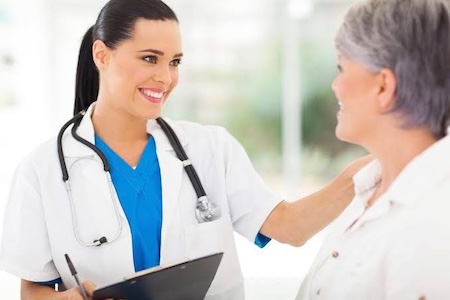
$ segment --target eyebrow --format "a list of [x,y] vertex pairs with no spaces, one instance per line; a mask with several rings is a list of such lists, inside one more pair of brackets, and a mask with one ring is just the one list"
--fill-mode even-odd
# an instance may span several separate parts
[[[146,49],[138,51],[141,52],[148,52],[162,56],[166,55],[165,54],[165,53],[159,50],[151,49]],[[178,58],[183,56],[183,53],[178,53],[173,56],[174,58]]]

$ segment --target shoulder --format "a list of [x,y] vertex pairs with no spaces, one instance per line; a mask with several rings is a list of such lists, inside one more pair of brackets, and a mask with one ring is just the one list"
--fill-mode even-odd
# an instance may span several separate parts
[[225,136],[230,135],[228,131],[222,126],[214,125],[204,125],[199,123],[188,121],[177,121],[167,120],[170,125],[179,130],[180,130],[185,134],[192,137],[194,136],[197,137],[198,135],[207,137],[210,136]]
[[17,168],[17,172],[24,171],[38,170],[47,169],[51,168],[52,162],[57,160],[57,138],[52,138],[42,143],[31,150],[25,156],[19,163]]
[[[410,299],[417,299],[421,295],[425,295],[431,299],[441,299],[450,297],[450,289],[448,283],[448,274],[450,271],[450,261],[447,256],[450,252],[450,236],[447,230],[450,226],[450,222],[448,216],[448,211],[450,205],[446,205],[445,211],[439,211],[438,206],[431,205],[420,212],[417,209],[401,222],[396,222],[390,229],[389,245],[384,256],[384,262],[383,266],[387,280],[386,293],[386,299],[406,299],[405,295],[411,296]],[[444,205],[440,207],[444,210]]]
[[224,146],[232,144],[239,144],[235,138],[229,133],[227,129],[222,126],[212,125],[204,125],[199,123],[188,121],[178,121],[166,120],[173,128],[178,136],[187,144],[194,144],[201,145],[208,144],[211,146]]
[[[391,233],[390,250],[394,258],[402,256],[404,257],[410,255],[417,259],[421,259],[426,262],[426,256],[430,259],[436,259],[438,255],[435,248],[445,249],[446,254],[439,259],[444,259],[450,251],[450,236],[446,229],[450,227],[450,219],[447,214],[450,210],[450,204],[448,197],[450,193],[450,177],[446,177],[446,181],[434,186],[434,190],[429,193],[422,195],[420,201],[410,206],[403,204],[401,211],[396,219],[392,221]],[[450,269],[450,260],[448,266]]]

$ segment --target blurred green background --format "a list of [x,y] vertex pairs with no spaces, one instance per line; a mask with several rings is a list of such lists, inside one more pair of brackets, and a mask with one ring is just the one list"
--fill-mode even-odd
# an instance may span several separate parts
[[[244,146],[258,169],[265,174],[283,174],[282,130],[283,80],[292,80],[283,77],[283,68],[299,68],[298,80],[299,94],[297,100],[300,104],[299,115],[300,169],[302,179],[312,177],[319,185],[331,179],[350,161],[366,153],[363,149],[340,141],[335,137],[336,115],[338,106],[330,86],[337,72],[333,38],[345,11],[355,1],[292,1],[273,0],[263,2],[252,1],[244,5],[238,1],[228,3],[204,2],[195,9],[186,10],[182,4],[178,9],[182,27],[190,38],[194,30],[203,42],[192,47],[193,53],[188,52],[182,70],[185,74],[181,90],[187,86],[190,93],[176,93],[167,108],[167,114],[176,118],[182,118],[225,126]],[[291,65],[284,56],[286,44],[284,40],[285,26],[298,26],[289,37],[296,46],[298,58]],[[191,56],[200,57],[208,61],[200,67],[190,67]],[[228,25],[232,37],[221,35],[224,24]],[[195,11],[194,18],[186,16]],[[253,28],[250,34],[246,28]],[[292,22],[285,22],[288,17]]]

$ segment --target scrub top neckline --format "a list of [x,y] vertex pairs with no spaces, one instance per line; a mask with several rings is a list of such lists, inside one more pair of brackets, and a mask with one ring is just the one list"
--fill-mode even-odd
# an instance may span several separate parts
[[95,135],[95,144],[105,155],[112,168],[121,174],[137,192],[141,191],[148,177],[158,165],[156,153],[156,147],[154,137],[150,136],[138,162],[135,167],[131,166],[124,160],[97,135]]

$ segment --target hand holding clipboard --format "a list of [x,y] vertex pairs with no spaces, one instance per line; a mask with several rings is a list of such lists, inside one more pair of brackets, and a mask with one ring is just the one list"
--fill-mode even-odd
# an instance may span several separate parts
[[[95,289],[92,298],[94,300],[116,299],[137,300],[203,300],[214,278],[224,253],[220,252],[206,256],[169,265],[156,267],[141,271],[129,276],[125,277],[123,281],[118,282]],[[79,280],[76,279],[79,285]]]

